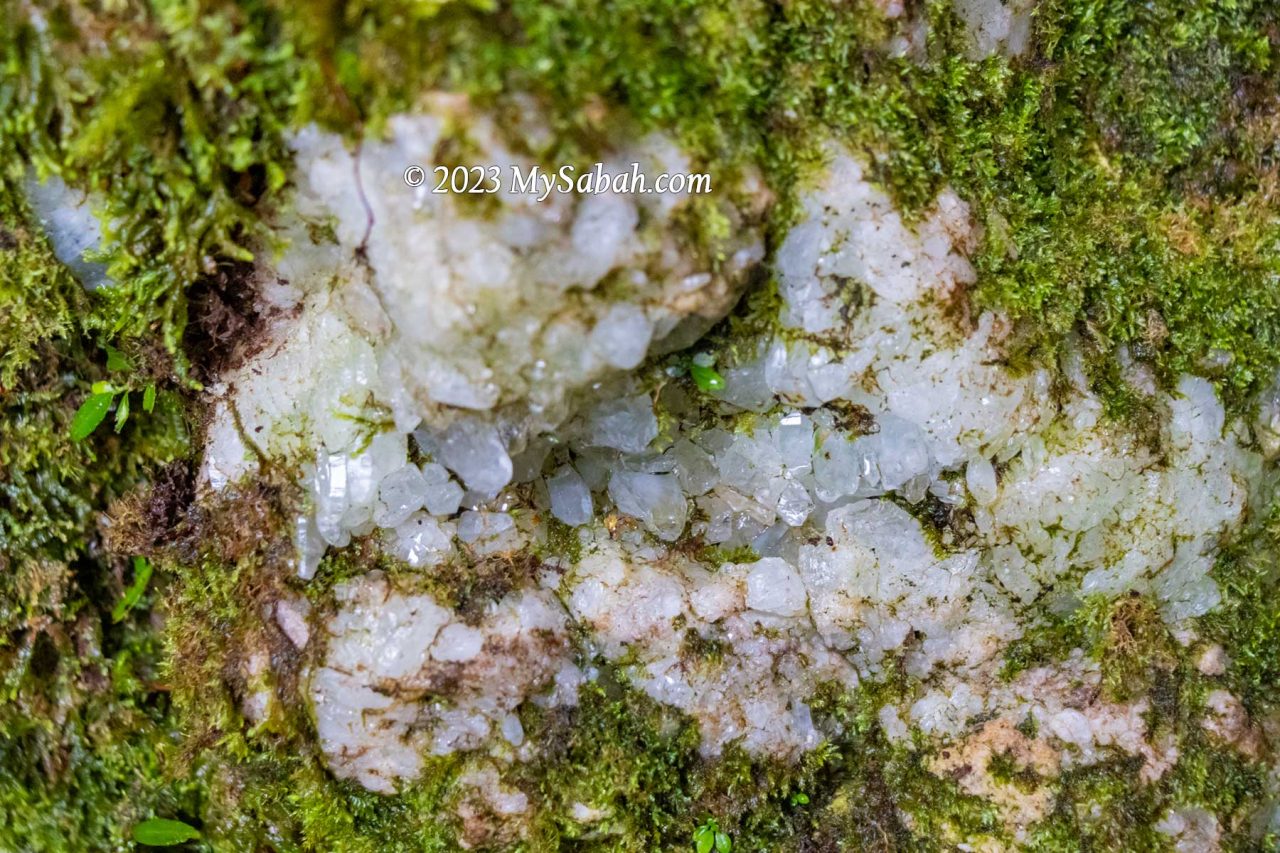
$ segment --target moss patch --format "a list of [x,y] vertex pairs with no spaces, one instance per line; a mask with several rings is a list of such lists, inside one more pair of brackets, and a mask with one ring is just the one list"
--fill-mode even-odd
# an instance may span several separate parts
[[[1120,345],[1155,365],[1166,380],[1186,369],[1209,369],[1236,400],[1268,379],[1280,351],[1274,168],[1277,14],[1267,2],[1043,2],[1036,9],[1030,51],[1020,60],[964,58],[965,35],[945,2],[914,3],[898,21],[884,20],[871,3],[603,0],[408,3],[317,0],[285,6],[169,0],[148,6],[58,13],[43,34],[9,10],[3,47],[14,76],[5,89],[7,150],[101,193],[114,233],[106,257],[122,286],[96,297],[105,329],[137,333],[152,327],[175,347],[185,324],[185,289],[225,258],[243,258],[259,231],[259,210],[285,183],[284,130],[312,119],[355,133],[377,132],[389,114],[413,106],[430,87],[462,89],[501,112],[511,92],[531,92],[546,104],[554,133],[541,159],[572,162],[594,153],[619,123],[673,129],[699,162],[725,174],[756,163],[782,197],[774,218],[775,239],[790,220],[797,188],[832,137],[867,155],[878,175],[910,210],[926,204],[945,182],[970,201],[986,235],[977,257],[977,301],[1008,310],[1023,323],[1017,356],[1049,361],[1068,333],[1080,333],[1101,366]],[[889,46],[920,20],[927,35],[917,54],[900,55]]]

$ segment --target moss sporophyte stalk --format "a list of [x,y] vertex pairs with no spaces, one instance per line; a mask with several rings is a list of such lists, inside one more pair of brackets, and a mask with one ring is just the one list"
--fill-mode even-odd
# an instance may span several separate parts
[[770,850],[1263,850],[1276,848],[1280,633],[1276,458],[1280,458],[1280,212],[1277,207],[1280,11],[1273,2],[1070,0],[694,0],[166,1],[0,3],[0,777],[0,848],[18,850]]

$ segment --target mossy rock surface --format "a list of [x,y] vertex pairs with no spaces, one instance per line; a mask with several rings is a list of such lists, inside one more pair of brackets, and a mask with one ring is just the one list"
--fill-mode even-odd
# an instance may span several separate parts
[[[1139,424],[1150,415],[1117,373],[1118,351],[1149,365],[1165,385],[1188,369],[1207,374],[1241,414],[1280,366],[1280,6],[1263,0],[1046,0],[1035,7],[1030,45],[1022,56],[969,59],[962,22],[945,0],[914,0],[896,21],[868,2],[736,0],[371,0],[286,2],[199,0],[65,4],[0,0],[0,745],[0,849],[39,851],[130,849],[134,828],[150,817],[180,820],[201,833],[185,850],[453,850],[458,842],[448,798],[465,758],[437,759],[409,789],[383,797],[331,778],[317,752],[296,676],[305,665],[262,614],[281,594],[305,594],[321,607],[337,581],[382,565],[358,550],[330,557],[305,591],[292,576],[287,529],[295,480],[272,470],[232,503],[198,500],[192,485],[208,401],[203,392],[235,335],[255,327],[244,271],[256,253],[272,251],[271,215],[288,195],[290,133],[313,122],[358,140],[435,89],[463,92],[499,114],[518,92],[537,98],[554,132],[529,154],[546,163],[589,162],[617,126],[671,132],[713,176],[758,169],[776,196],[768,242],[776,249],[831,139],[863,154],[905,212],[921,212],[946,185],[968,201],[982,230],[971,302],[1007,312],[1017,326],[1014,366],[1056,368],[1067,340],[1077,342],[1110,417]],[[529,712],[523,721],[530,738],[552,744],[516,781],[544,805],[518,847],[529,850],[688,850],[710,820],[741,850],[951,849],[966,837],[1015,843],[990,806],[927,770],[925,750],[887,740],[876,713],[910,681],[891,665],[883,681],[829,694],[814,710],[844,734],[789,765],[730,752],[712,762],[701,757],[693,725],[605,672],[573,712]],[[1162,849],[1155,825],[1170,807],[1194,803],[1218,817],[1224,849],[1265,849],[1255,816],[1274,793],[1274,768],[1219,749],[1197,723],[1210,685],[1144,601],[1088,602],[1068,616],[1041,615],[1006,655],[1007,676],[1080,650],[1101,661],[1109,696],[1149,699],[1153,726],[1175,740],[1181,758],[1156,784],[1143,784],[1125,761],[1103,762],[1057,778],[1053,813],[1016,843],[1035,850]],[[1227,653],[1226,683],[1258,720],[1280,715],[1280,522],[1256,517],[1214,568],[1225,602],[1195,626]],[[23,193],[30,176],[57,175],[100,200],[106,236],[99,258],[117,284],[88,293],[56,259]],[[256,728],[242,714],[245,677],[227,666],[249,647],[269,652],[283,705]],[[779,297],[765,280],[712,335],[725,353],[766,326]],[[131,401],[131,416],[74,442],[71,422],[98,382]],[[480,577],[440,580],[459,600],[494,594]],[[607,817],[589,829],[570,817],[575,802],[607,804]],[[910,21],[926,21],[927,37],[905,51],[892,46]],[[691,239],[722,224],[693,215]],[[553,549],[573,549],[572,531],[556,529]],[[138,557],[155,571],[137,591]],[[714,658],[717,648],[691,642],[690,654]]]

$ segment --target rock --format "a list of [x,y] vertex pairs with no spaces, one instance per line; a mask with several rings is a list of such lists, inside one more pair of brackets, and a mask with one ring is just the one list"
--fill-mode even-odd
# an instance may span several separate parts
[[427,484],[420,471],[412,465],[405,465],[383,478],[379,485],[378,499],[373,512],[373,520],[379,527],[397,527],[406,520],[415,511],[423,507],[427,494]]
[[553,515],[564,524],[575,527],[588,523],[593,517],[593,505],[591,493],[582,477],[572,467],[565,465],[546,481]]
[[749,608],[785,617],[799,616],[804,613],[807,605],[807,594],[804,584],[795,569],[779,558],[765,558],[751,565],[746,580],[747,590],[746,603]]
[[28,173],[24,186],[32,210],[42,226],[56,256],[88,290],[113,284],[103,263],[86,260],[86,254],[99,250],[102,240],[102,227],[93,209],[104,200],[86,196],[71,189],[59,175],[50,175],[41,182],[33,171]]
[[1197,661],[1197,669],[1206,676],[1215,677],[1224,674],[1228,663],[1228,659],[1222,646],[1218,644],[1212,644],[1204,649]]
[[657,536],[668,541],[676,539],[683,531],[687,516],[687,501],[680,488],[678,479],[672,474],[651,474],[639,472],[615,471],[609,482],[609,493],[619,511],[638,519]]
[[309,641],[310,633],[309,619],[311,607],[307,599],[300,597],[295,598],[282,598],[277,601],[275,609],[276,623],[297,649],[304,649]]
[[591,332],[590,345],[610,366],[622,369],[631,369],[637,367],[647,355],[654,328],[641,307],[627,303],[612,305],[599,320]]
[[469,545],[474,554],[481,555],[515,551],[522,543],[522,538],[511,515],[504,512],[488,512],[466,511],[460,516],[457,527],[458,538]]
[[484,641],[484,634],[475,628],[459,623],[452,623],[441,630],[431,649],[431,657],[437,661],[459,663],[470,661],[480,654]]
[[451,538],[452,526],[447,527],[431,517],[421,513],[416,513],[395,529],[391,536],[391,550],[393,554],[413,568],[421,568],[440,564],[452,553],[453,549]]
[[965,476],[966,484],[971,495],[976,503],[981,506],[987,506],[993,503],[997,496],[997,483],[995,470],[989,460],[979,456],[971,459],[966,466]]
[[438,516],[450,516],[457,512],[464,494],[462,487],[452,479],[444,466],[434,463],[425,463],[421,468],[424,485],[424,506],[430,514]]
[[778,497],[777,510],[778,516],[788,525],[792,527],[799,527],[806,521],[813,509],[814,503],[804,486],[798,482],[793,480],[786,483]]
[[596,406],[587,419],[586,428],[587,441],[591,446],[611,448],[628,453],[642,453],[658,435],[658,423],[650,400],[645,394],[602,402]]
[[495,494],[510,482],[514,470],[505,445],[494,427],[467,420],[459,420],[449,427],[440,443],[440,462],[456,474],[470,489],[483,494]]

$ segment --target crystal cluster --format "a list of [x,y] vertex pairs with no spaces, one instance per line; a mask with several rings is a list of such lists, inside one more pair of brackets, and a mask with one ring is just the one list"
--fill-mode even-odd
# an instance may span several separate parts
[[[976,767],[1004,748],[1048,775],[1120,752],[1141,757],[1145,774],[1167,770],[1169,745],[1151,740],[1141,704],[1112,704],[1069,687],[1098,681],[1097,666],[1079,656],[1000,682],[1001,654],[1040,610],[1068,611],[1089,595],[1147,594],[1172,626],[1213,609],[1221,595],[1208,572],[1223,536],[1238,528],[1260,478],[1268,438],[1266,401],[1257,429],[1228,419],[1210,383],[1189,375],[1166,393],[1132,375],[1162,424],[1153,437],[1107,419],[1072,355],[1055,383],[1048,370],[1016,374],[1003,364],[1009,325],[997,314],[969,310],[973,225],[965,202],[946,190],[918,222],[907,223],[854,157],[833,147],[823,177],[803,197],[800,217],[771,260],[782,300],[772,331],[736,341],[731,352],[698,351],[628,375],[671,327],[657,319],[671,292],[651,277],[622,301],[593,303],[586,321],[550,298],[539,272],[550,256],[577,282],[632,264],[638,244],[569,262],[579,225],[536,241],[496,268],[480,244],[473,264],[410,274],[418,231],[375,237],[386,223],[379,200],[369,235],[373,270],[333,283],[288,321],[291,335],[243,384],[229,385],[225,404],[264,423],[272,453],[303,453],[310,503],[297,528],[300,575],[311,576],[326,549],[373,542],[408,570],[394,582],[376,575],[340,585],[334,613],[309,642],[322,644],[309,677],[322,748],[336,772],[381,791],[417,775],[423,754],[485,748],[484,780],[528,751],[516,712],[523,701],[565,706],[605,661],[647,696],[696,720],[707,756],[737,744],[754,754],[794,759],[828,738],[809,706],[823,683],[854,688],[900,664],[917,683],[910,700],[879,709],[887,735],[952,745]],[[468,621],[435,598],[427,581],[445,571],[515,563],[534,554],[537,570]],[[457,300],[479,281],[501,281],[504,306],[555,305],[530,313],[452,315],[408,286],[423,275],[447,277],[436,297]],[[636,221],[583,202],[571,212],[604,234],[636,236]],[[206,470],[211,485],[231,483],[224,446],[213,441]],[[683,374],[691,363],[720,372],[724,387],[702,391]],[[289,260],[332,272],[336,256],[312,246]],[[351,155],[312,140],[318,162],[353,169]],[[383,408],[381,422],[335,417],[335,405],[370,411],[370,398]],[[1031,796],[999,803],[1009,815],[1036,815],[1046,804]],[[321,347],[320,366],[304,377],[298,348]],[[484,229],[441,211],[432,227]],[[340,246],[355,240],[362,220],[338,225]],[[1015,730],[1028,714],[1040,723],[1035,736]],[[981,772],[964,783],[986,797]],[[471,244],[430,237],[461,253]]]

